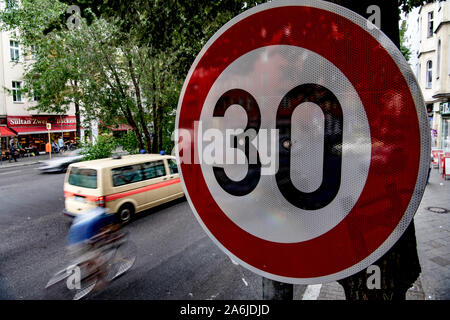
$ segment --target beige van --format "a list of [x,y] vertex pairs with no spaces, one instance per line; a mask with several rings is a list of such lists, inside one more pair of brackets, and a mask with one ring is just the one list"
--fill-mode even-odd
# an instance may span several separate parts
[[106,207],[110,213],[114,213],[120,222],[128,222],[133,214],[184,196],[181,184],[175,157],[166,155],[148,154],[140,154],[75,163],[70,165],[67,171],[64,184],[65,204],[64,214],[72,217],[97,206]]

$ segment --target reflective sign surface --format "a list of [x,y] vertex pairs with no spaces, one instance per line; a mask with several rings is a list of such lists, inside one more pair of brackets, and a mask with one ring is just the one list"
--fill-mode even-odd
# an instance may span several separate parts
[[420,202],[425,186],[430,150],[426,115],[422,98],[413,74],[399,51],[381,31],[356,14],[344,8],[326,2],[312,1],[277,1],[256,7],[234,18],[213,36],[196,59],[185,82],[179,103],[177,118],[178,140],[177,150],[185,193],[193,211],[206,232],[222,250],[244,266],[261,275],[279,281],[294,283],[322,283],[344,278],[367,267],[384,254],[399,238],[410,222]]

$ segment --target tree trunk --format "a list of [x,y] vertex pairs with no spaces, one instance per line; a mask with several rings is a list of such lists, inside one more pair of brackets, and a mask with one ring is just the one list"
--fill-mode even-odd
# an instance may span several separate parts
[[276,281],[268,279],[269,278],[262,277],[263,300],[293,300],[293,284],[289,284]]
[[140,119],[142,129],[146,140],[147,146],[147,152],[151,152],[151,137],[147,127],[147,123],[144,116],[144,112],[142,104],[141,96],[141,92],[140,88],[136,75],[135,75],[133,63],[131,58],[129,58],[128,62],[129,62],[128,66],[129,66],[130,75],[135,89],[136,103],[138,109],[139,121]]
[[[159,111],[157,106],[158,102],[157,96],[156,94],[153,95],[152,104],[153,128],[153,139],[152,152],[154,153],[158,153],[158,146],[159,126],[159,117],[158,115]],[[157,72],[156,67],[152,65],[152,89],[155,94],[156,91],[156,83],[155,72]]]
[[161,108],[158,108],[159,129],[158,138],[158,148],[159,150],[163,150],[163,127],[162,122],[163,114],[163,110],[160,110],[163,108],[159,107]]
[[372,14],[367,12],[367,8],[372,5],[376,5],[380,8],[381,18],[381,23],[380,28],[391,40],[399,48],[399,29],[398,25],[399,19],[399,6],[397,0],[361,0],[357,1],[353,0],[324,0],[326,1],[338,4],[351,10],[368,19]]
[[153,106],[153,138],[152,153],[158,153],[158,146],[159,128],[159,121],[158,112],[158,108],[155,103]]
[[127,114],[128,112],[124,112],[125,116],[126,119],[128,123],[132,128],[137,138],[139,147],[140,150],[145,149],[141,133],[136,123],[131,115],[130,115],[131,113],[128,107],[129,114]]
[[[370,275],[364,270],[350,277],[337,281],[343,286],[347,300],[405,300],[406,292],[413,284],[420,274],[421,270],[417,253],[414,222],[413,220],[403,235],[393,247],[382,257],[374,263],[380,268],[381,274],[381,289],[367,289],[367,279]],[[398,48],[400,44],[398,23],[399,21],[399,10],[397,0],[363,0],[359,1],[349,0],[329,0],[329,2],[336,3],[349,9],[367,18],[372,14],[366,12],[369,5],[375,5],[379,6],[381,14],[381,29],[393,42]],[[390,201],[395,202],[395,198]]]
[[77,143],[80,141],[81,137],[81,123],[80,110],[80,106],[78,100],[75,100],[75,108],[76,126],[76,137],[75,142]]
[[127,106],[125,102],[124,106],[126,107],[122,106],[120,108],[127,121],[127,122],[132,128],[136,135],[138,141],[139,149],[145,149],[141,133],[137,124],[134,120],[132,113],[128,105]]
[[[80,106],[78,98],[75,98],[74,101],[75,110],[76,124],[76,135],[75,142],[77,143],[80,141],[81,137],[81,123]],[[78,86],[77,81],[74,81],[74,87],[77,92],[78,92]]]
[[139,150],[145,150],[145,147],[140,133],[139,130],[135,129],[133,130],[136,136],[137,137]]
[[337,281],[344,287],[345,295],[347,300],[405,300],[407,291],[413,284],[419,275],[421,271],[417,253],[414,223],[412,222],[407,229],[404,234],[392,248],[382,257],[374,263],[380,268],[381,282],[380,289],[367,289],[367,279],[370,275],[364,270],[350,277]]

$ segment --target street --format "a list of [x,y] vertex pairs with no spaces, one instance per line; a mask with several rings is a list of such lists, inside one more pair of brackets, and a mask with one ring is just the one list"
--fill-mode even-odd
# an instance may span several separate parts
[[[261,277],[235,264],[210,240],[193,215],[187,202],[184,198],[137,215],[136,219],[125,227],[138,249],[137,261],[133,268],[102,291],[90,295],[88,299],[206,300],[239,300],[243,299],[254,300],[262,299],[262,282]],[[61,214],[64,207],[63,186],[64,174],[39,174],[36,164],[0,169],[0,197],[1,201],[0,220],[0,299],[46,299],[44,286],[55,272],[67,266],[66,249],[66,237],[71,220]],[[449,181],[443,182],[437,169],[433,169],[428,187],[415,218],[417,244],[422,270],[420,278],[409,292],[406,299],[448,299],[449,289],[448,254],[448,216],[426,210],[428,206],[448,207],[448,197]],[[330,300],[345,299],[342,288],[336,282],[310,286],[294,285],[294,300],[304,299]]]
[[[0,9],[0,64],[2,69],[0,103],[0,300],[50,300],[58,297],[44,287],[59,283],[74,299],[96,300],[156,300],[190,300],[176,314],[213,316],[213,310],[191,302],[210,300],[286,300],[450,300],[450,1],[374,1],[310,0],[250,1],[101,1],[7,1]],[[243,304],[235,315],[248,316],[251,305]],[[69,171],[64,191],[65,173],[43,173],[58,170]],[[65,291],[57,298],[66,299]]]
[[[94,299],[262,299],[261,278],[239,266],[232,263],[206,235],[192,213],[187,202],[183,199],[142,213],[126,227],[138,248],[138,256],[135,266],[126,274],[112,283],[108,288],[89,297]],[[39,174],[35,165],[0,170],[0,197],[2,204],[0,213],[0,299],[45,299],[44,287],[54,272],[66,266],[65,253],[66,236],[71,220],[61,214],[64,207],[63,184],[64,174]]]

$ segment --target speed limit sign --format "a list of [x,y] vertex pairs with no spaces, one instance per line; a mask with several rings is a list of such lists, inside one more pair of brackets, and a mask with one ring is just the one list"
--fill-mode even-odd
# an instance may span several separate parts
[[205,231],[222,250],[245,267],[265,277],[282,282],[304,284],[323,283],[347,277],[367,267],[388,251],[404,232],[414,216],[424,191],[429,163],[430,146],[427,119],[422,96],[414,76],[399,50],[380,30],[356,13],[328,2],[299,0],[295,1],[276,1],[255,7],[232,19],[209,40],[196,59],[185,81],[179,101],[176,123],[177,139],[176,149],[185,194],[194,213]]

